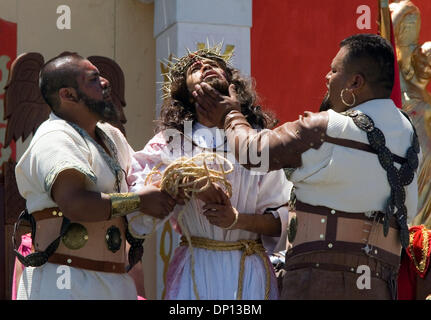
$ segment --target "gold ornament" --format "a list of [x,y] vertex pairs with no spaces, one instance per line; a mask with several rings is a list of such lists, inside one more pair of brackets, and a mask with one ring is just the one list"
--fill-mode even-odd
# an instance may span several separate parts
[[140,198],[137,194],[133,193],[112,193],[109,194],[111,202],[111,214],[110,219],[126,215],[127,214],[138,210],[140,206]]

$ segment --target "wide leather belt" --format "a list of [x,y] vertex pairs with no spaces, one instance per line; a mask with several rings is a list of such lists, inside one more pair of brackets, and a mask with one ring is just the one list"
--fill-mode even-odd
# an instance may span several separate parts
[[291,256],[304,253],[318,251],[330,251],[361,252],[395,266],[399,264],[401,249],[401,244],[399,240],[399,233],[396,222],[391,220],[388,234],[384,238],[382,223],[382,213],[376,212],[371,216],[364,213],[352,213],[344,212],[321,206],[314,206],[297,201],[295,205],[298,226],[292,249],[287,254]]
[[104,261],[100,261],[77,257],[70,255],[66,255],[55,253],[48,259],[48,262],[56,264],[64,265],[77,268],[90,270],[94,271],[114,273],[126,273],[125,264],[123,263],[119,263]]
[[[70,224],[69,229],[75,228],[72,233],[72,238],[70,232],[65,234],[60,242],[58,247],[54,254],[49,257],[48,262],[65,265],[73,267],[102,272],[119,273],[126,273],[125,265],[126,261],[125,244],[126,242],[124,220],[120,217],[109,221],[93,222],[74,222]],[[44,250],[47,245],[60,234],[59,231],[63,218],[63,214],[59,208],[54,207],[31,213],[36,221],[36,232],[34,241],[34,245],[37,251]],[[117,240],[115,249],[109,249],[108,244],[111,235],[111,241],[115,235]],[[115,232],[109,233],[111,229]]]
[[32,213],[33,217],[35,218],[36,222],[43,220],[61,217],[64,215],[58,207],[51,207],[53,208],[48,208],[38,211]]

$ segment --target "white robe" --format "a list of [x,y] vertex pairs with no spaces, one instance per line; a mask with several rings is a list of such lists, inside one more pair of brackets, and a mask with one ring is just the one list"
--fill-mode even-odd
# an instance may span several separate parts
[[[20,193],[26,200],[26,205],[29,213],[57,206],[51,197],[51,188],[59,173],[67,169],[73,169],[82,172],[86,177],[87,190],[109,193],[115,192],[115,178],[95,144],[89,139],[85,139],[71,126],[65,121],[51,113],[49,118],[39,127],[28,148],[19,161],[16,167],[16,179]],[[48,263],[40,267],[28,267],[24,269],[18,288],[17,299],[51,300],[74,299],[137,299],[136,287],[132,278],[127,274],[122,274],[99,272],[54,264]],[[125,170],[129,169],[132,150],[119,130],[108,124],[97,124],[108,136],[116,148],[119,165]],[[124,178],[121,182],[121,192],[127,192],[128,187]]]
[[[230,200],[232,205],[241,213],[256,214],[263,214],[266,209],[279,207],[287,203],[290,197],[291,185],[286,178],[282,170],[263,175],[254,173],[235,163],[233,172],[227,176],[232,185],[233,194]],[[239,270],[242,251],[217,251],[197,248],[193,248],[195,263],[195,278],[200,299],[237,299]],[[185,205],[186,211],[183,216],[184,224],[191,236],[207,238],[222,241],[236,241],[246,239],[257,239],[261,238],[268,253],[272,252],[279,239],[261,235],[241,229],[226,230],[210,224],[202,212],[203,201],[193,199]],[[135,183],[130,191],[138,190],[143,186],[147,175],[156,164],[164,162],[163,170],[170,161],[176,160],[180,154],[173,155],[169,154],[169,150],[177,151],[181,149],[175,143],[168,146],[165,139],[160,132],[149,141],[145,148],[134,155],[133,171],[129,176],[129,183]],[[191,254],[188,246],[181,246],[176,249],[168,270],[166,289],[166,299],[196,299],[193,288],[193,283],[191,275]],[[257,254],[246,257],[243,285],[243,299],[264,299],[266,280],[265,268],[262,260]],[[197,122],[193,127],[193,140],[199,147],[193,147],[193,156],[203,151],[212,152],[201,148],[211,148],[220,144],[213,144],[213,139],[216,135],[215,128],[209,129]],[[135,213],[128,216],[130,222],[129,226],[135,233],[144,234],[150,234],[153,228],[153,218]],[[184,208],[178,204],[172,213],[164,220],[156,220],[159,228],[169,218],[175,227],[179,212]],[[282,223],[282,229],[287,227],[288,211],[286,207],[282,207],[272,212],[275,216],[279,216]],[[270,263],[271,281],[270,299],[278,299],[278,291],[273,269]],[[187,150],[184,155],[191,157],[191,153]],[[188,134],[185,140],[190,142],[191,138]],[[217,141],[223,140],[218,137]]]

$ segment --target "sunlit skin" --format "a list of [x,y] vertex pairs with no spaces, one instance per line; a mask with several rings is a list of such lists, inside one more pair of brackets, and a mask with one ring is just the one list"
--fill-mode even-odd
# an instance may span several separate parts
[[353,103],[353,98],[352,93],[357,95],[357,91],[354,86],[355,78],[352,74],[347,71],[345,66],[344,59],[348,52],[346,47],[342,47],[332,61],[330,70],[326,76],[326,84],[328,88],[329,99],[330,103],[332,109],[337,112],[341,112],[345,111],[348,107],[343,103],[340,95],[342,90],[345,89],[344,100],[349,104]]
[[80,90],[88,96],[96,100],[109,99],[109,94],[103,90],[105,90],[110,87],[109,81],[106,79],[100,76],[99,70],[88,60],[81,61],[83,67],[83,71],[77,80],[79,85]]
[[199,84],[204,81],[208,82],[212,79],[216,78],[222,81],[227,82],[226,78],[226,74],[224,70],[220,67],[216,61],[209,59],[201,59],[203,60],[198,60],[193,63],[188,69],[186,73],[186,80],[187,88],[191,94],[195,89],[195,85]]
[[[61,107],[58,113],[64,118],[68,118],[71,121],[81,126],[85,130],[96,140],[98,139],[95,134],[95,128],[97,123],[100,119],[100,116],[88,110],[88,108],[83,101],[79,99],[77,91],[73,88],[61,88],[59,91],[59,96],[61,103]],[[77,64],[80,70],[76,80],[78,85],[79,90],[90,98],[98,101],[110,99],[110,95],[109,91],[110,85],[108,80],[100,76],[98,69],[88,60],[80,60]]]
[[[186,82],[188,90],[192,97],[196,98],[196,94],[193,92],[199,84],[203,82],[210,83],[217,81],[225,82],[227,86],[226,72],[220,67],[216,61],[209,59],[202,59],[194,62],[188,69],[186,73]],[[202,114],[197,107],[197,118],[200,123],[208,127],[213,127],[216,125],[210,121]],[[192,103],[194,103],[194,99],[191,98]]]

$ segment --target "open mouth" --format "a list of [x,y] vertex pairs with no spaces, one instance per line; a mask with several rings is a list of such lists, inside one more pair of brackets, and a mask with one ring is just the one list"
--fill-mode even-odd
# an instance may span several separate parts
[[212,70],[210,70],[206,72],[203,75],[202,80],[205,80],[211,77],[219,77],[219,74],[216,72]]

